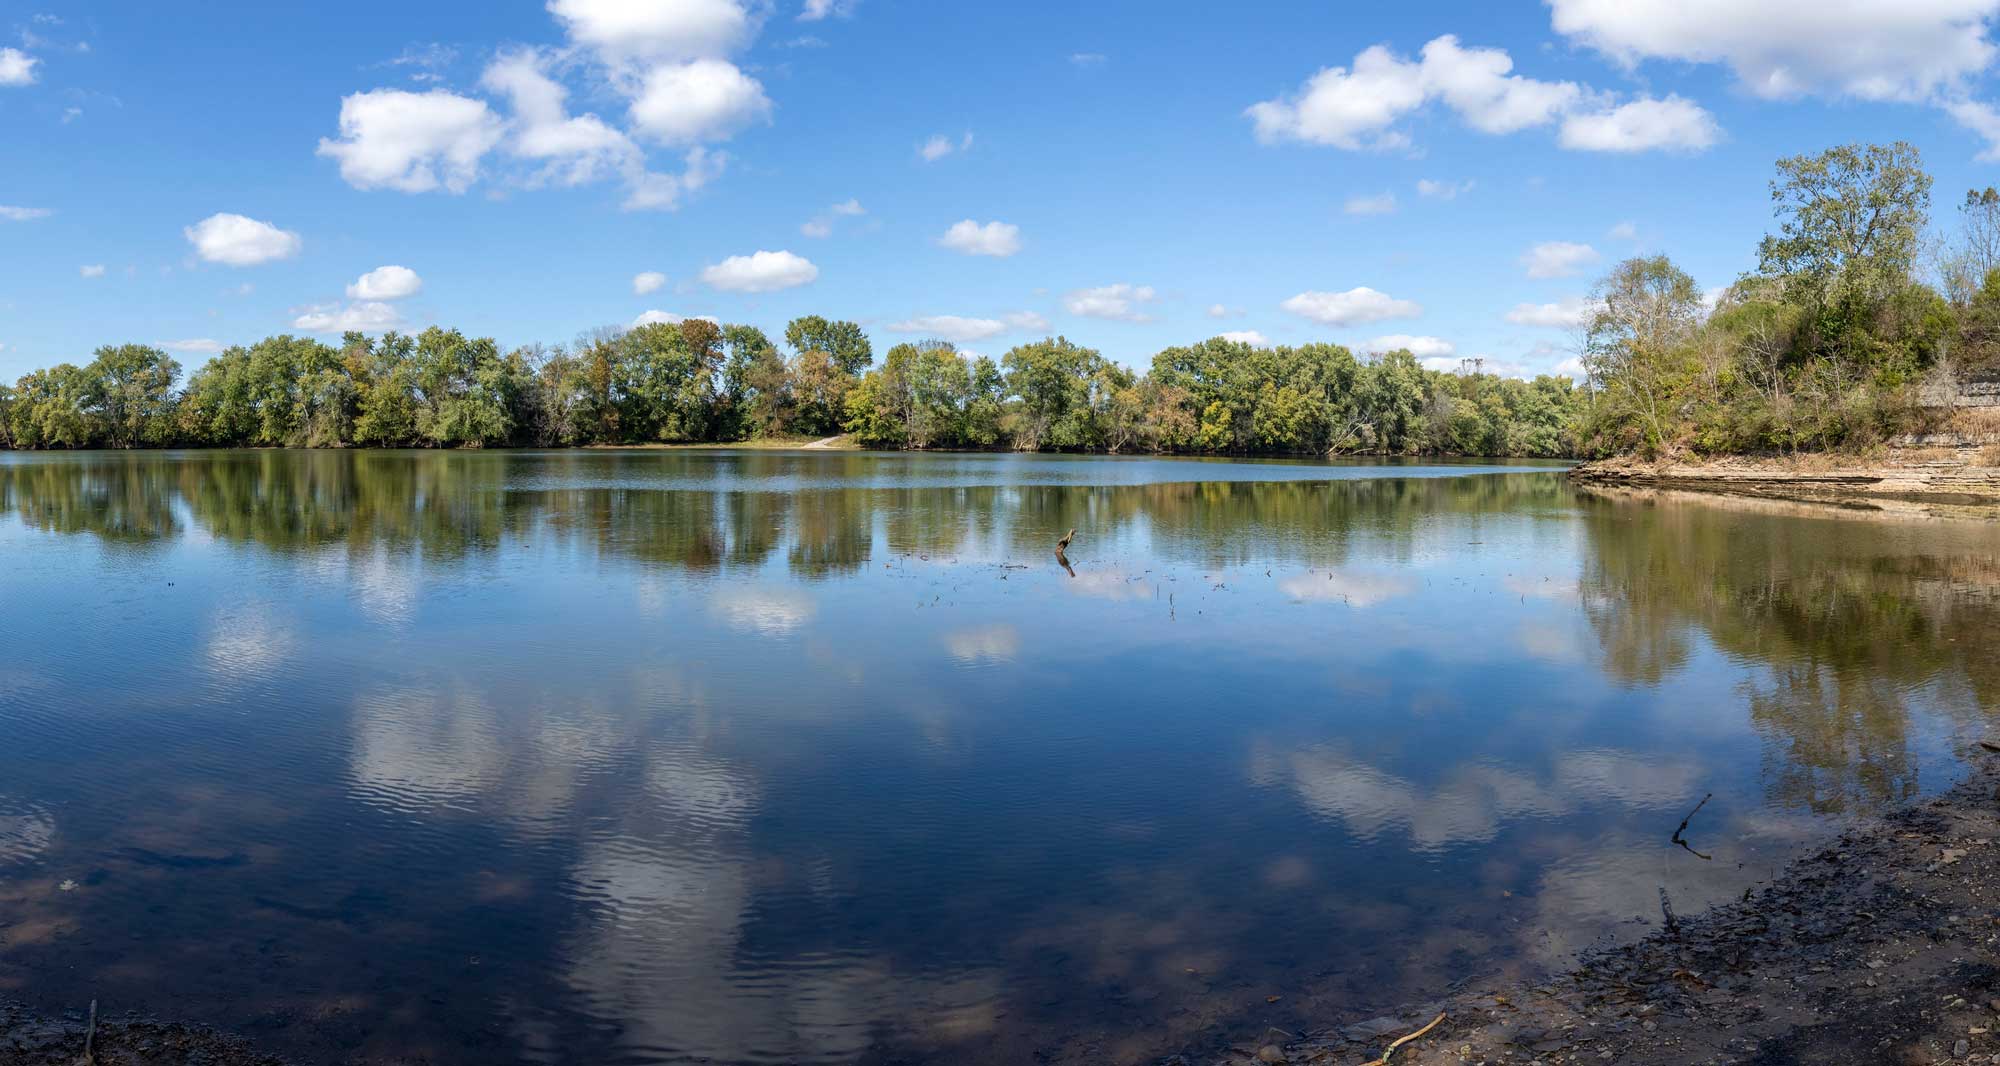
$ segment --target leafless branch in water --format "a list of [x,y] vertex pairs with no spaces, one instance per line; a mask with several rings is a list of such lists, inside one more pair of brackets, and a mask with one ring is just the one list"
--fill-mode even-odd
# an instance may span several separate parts
[[1698,851],[1692,847],[1683,835],[1693,817],[1712,797],[1712,793],[1708,793],[1682,821],[1671,837],[1671,842],[1679,845],[1689,852],[1704,860],[1712,860],[1712,856]]

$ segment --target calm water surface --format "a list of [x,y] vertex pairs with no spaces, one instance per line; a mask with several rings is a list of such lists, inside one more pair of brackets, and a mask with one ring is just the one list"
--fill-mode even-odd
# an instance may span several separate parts
[[[2000,689],[2000,526],[1865,519],[1761,503],[1579,493],[1548,467],[1352,465],[822,453],[257,453],[0,455],[0,994],[56,1009],[88,1003],[220,1024],[301,1062],[1137,1062],[1441,995],[1461,981],[1535,973],[1659,923],[1662,890],[1681,914],[1743,892],[1840,819],[1945,786]],[[1711,791],[1689,834],[1711,862],[1667,843],[1673,826]],[[1076,528],[1066,570],[1050,547]]]

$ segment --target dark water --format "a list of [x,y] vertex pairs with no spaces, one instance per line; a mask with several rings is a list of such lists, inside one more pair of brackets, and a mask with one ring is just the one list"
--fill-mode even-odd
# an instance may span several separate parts
[[[1770,504],[1579,494],[1548,468],[1252,464],[970,456],[656,452],[535,454],[285,453],[0,456],[0,993],[55,1009],[88,1002],[219,1024],[302,1061],[1134,1062],[1440,995],[1463,980],[1537,972],[1660,921],[1662,888],[1681,914],[1743,891],[1841,818],[1946,785],[2000,688],[2000,526],[1855,518]],[[1673,826],[1711,791],[1689,834],[1708,862],[1667,842]],[[1049,550],[1073,526],[1070,574]]]

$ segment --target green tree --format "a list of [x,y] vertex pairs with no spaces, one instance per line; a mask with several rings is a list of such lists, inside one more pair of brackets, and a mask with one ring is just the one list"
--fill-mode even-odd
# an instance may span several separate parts
[[102,407],[102,427],[108,445],[123,448],[167,442],[172,436],[176,384],[181,367],[164,352],[141,344],[99,347],[87,370],[98,378]]
[[1587,327],[1583,363],[1598,394],[1597,415],[1600,430],[1609,433],[1617,444],[1654,454],[1675,440],[1679,405],[1692,380],[1691,342],[1702,319],[1702,293],[1692,278],[1664,256],[1630,258],[1613,269],[1594,294],[1598,307]]
[[815,315],[795,319],[787,325],[785,335],[787,343],[796,353],[822,352],[840,373],[856,378],[873,360],[871,343],[859,325],[850,321],[831,321]]
[[1786,300],[1807,309],[1816,350],[1848,359],[1865,357],[1873,310],[1886,298],[1907,286],[1928,218],[1932,180],[1922,168],[1919,152],[1905,141],[1888,145],[1843,144],[1815,155],[1782,158],[1770,189],[1780,229],[1759,243],[1759,272],[1782,283]]
[[1097,351],[1076,345],[1061,336],[1013,348],[1003,358],[1008,388],[1021,402],[1016,446],[1032,450],[1071,450],[1098,446],[1101,436],[1091,404],[1092,386],[1105,360]]

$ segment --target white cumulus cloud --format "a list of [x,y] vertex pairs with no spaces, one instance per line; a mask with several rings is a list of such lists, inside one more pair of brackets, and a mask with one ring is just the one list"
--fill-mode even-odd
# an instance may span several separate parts
[[387,265],[364,274],[346,288],[346,294],[351,299],[371,301],[391,301],[416,295],[422,290],[423,282],[417,273],[409,268],[397,265]]
[[1987,35],[1988,21],[2000,6],[1991,0],[1913,0],[1901,4],[1852,0],[1588,0],[1549,0],[1553,28],[1559,33],[1629,65],[1648,58],[1728,65],[1745,88],[1763,97],[1779,98],[1811,93],[1839,94],[1874,100],[1918,100],[1960,83],[1990,66],[1996,53]]
[[198,256],[205,261],[240,267],[289,258],[297,254],[303,245],[298,233],[281,229],[273,224],[232,213],[218,213],[184,229],[184,236],[193,245]]
[[79,267],[79,272],[81,277],[88,279],[102,278],[106,272],[106,267],[102,264],[90,264]]
[[656,67],[644,76],[639,93],[631,104],[630,114],[637,133],[665,145],[725,139],[752,122],[769,119],[772,106],[760,83],[728,60],[710,57]]
[[643,295],[654,292],[662,288],[667,280],[666,275],[656,271],[645,271],[635,275],[632,280],[632,290],[635,295]]
[[1579,296],[1552,303],[1537,304],[1526,302],[1518,304],[1504,315],[1506,321],[1519,325],[1542,328],[1570,328],[1583,324],[1595,313],[1596,304]]
[[294,328],[320,334],[337,334],[351,331],[364,332],[380,332],[396,328],[402,324],[402,317],[392,304],[376,301],[361,301],[342,306],[338,304],[313,305],[300,312],[294,320]]
[[16,222],[29,221],[48,217],[55,213],[50,209],[0,205],[0,221],[9,221]]
[[501,141],[504,124],[483,101],[435,89],[424,93],[380,89],[344,96],[339,115],[340,138],[320,140],[317,154],[337,159],[343,179],[358,189],[388,188],[413,193],[439,189],[461,194],[477,178],[481,159]]
[[1119,284],[1076,290],[1064,295],[1063,306],[1069,313],[1080,316],[1132,322],[1144,322],[1150,319],[1140,308],[1156,299],[1157,294],[1151,286]]
[[37,80],[36,68],[41,61],[13,47],[0,48],[0,86],[24,86],[32,84]]
[[190,338],[186,339],[157,342],[157,346],[170,351],[209,354],[219,353],[225,347],[221,342],[208,338]]
[[1558,140],[1562,147],[1579,150],[1628,153],[1656,150],[1695,152],[1711,147],[1720,139],[1720,129],[1708,112],[1687,99],[1672,95],[1662,99],[1646,97],[1597,112],[1573,114],[1564,119]]
[[1232,342],[1257,346],[1263,346],[1269,343],[1267,338],[1261,332],[1254,330],[1245,330],[1243,331],[1228,331],[1218,335],[1221,339]]
[[685,316],[656,309],[646,311],[636,317],[631,324],[632,328],[653,324],[677,325],[692,318],[720,324],[719,320],[712,316],[701,315],[697,316]]
[[520,158],[544,162],[544,168],[530,179],[530,184],[580,185],[611,174],[629,174],[643,165],[642,153],[625,134],[591,113],[572,117],[567,110],[567,90],[548,74],[548,57],[536,49],[519,49],[503,52],[482,74],[481,86],[509,98],[514,116],[506,142],[507,151]]
[[1280,306],[1286,311],[1325,325],[1342,326],[1418,316],[1422,313],[1422,306],[1415,302],[1396,298],[1372,288],[1363,286],[1340,292],[1306,291],[1286,299]]
[[986,339],[1012,331],[1039,331],[1048,329],[1048,321],[1037,312],[1025,311],[1008,314],[999,319],[948,315],[919,316],[889,324],[889,332],[927,336],[962,344]]
[[819,276],[819,269],[808,260],[788,251],[760,251],[746,256],[733,256],[703,269],[700,276],[704,283],[720,291],[755,293],[771,292],[808,284]]
[[1541,279],[1573,276],[1600,258],[1599,253],[1589,245],[1562,241],[1550,241],[1537,244],[1524,253],[1519,260],[1530,278]]
[[1440,359],[1454,355],[1456,351],[1455,345],[1449,341],[1432,336],[1401,334],[1392,334],[1374,338],[1360,345],[1362,351],[1372,353],[1379,353],[1400,350],[1407,350],[1420,359]]
[[[1358,53],[1349,67],[1328,67],[1316,73],[1294,94],[1256,103],[1245,110],[1260,141],[1268,144],[1291,141],[1350,149],[1395,149],[1409,146],[1409,137],[1395,125],[1431,103],[1441,104],[1474,130],[1496,135],[1549,125],[1580,111],[1601,112],[1612,107],[1612,97],[1569,81],[1543,81],[1512,73],[1513,61],[1503,49],[1463,47],[1455,36],[1445,34],[1426,43],[1414,61],[1379,44]],[[1578,142],[1565,147],[1593,147],[1593,139],[1580,133]],[[1681,100],[1678,107],[1700,109]]]
[[1981,136],[1987,143],[1988,147],[1979,154],[1978,159],[1985,162],[2000,162],[2000,111],[1982,101],[1960,100],[1943,105],[1946,112],[1963,127]]
[[981,224],[969,218],[952,225],[938,241],[943,247],[968,255],[999,257],[1009,257],[1021,250],[1022,243],[1018,226],[997,221]]
[[609,62],[646,60],[671,61],[725,54],[747,43],[754,30],[754,20],[745,5],[734,0],[549,0],[547,8],[563,25],[572,41],[601,53]]

